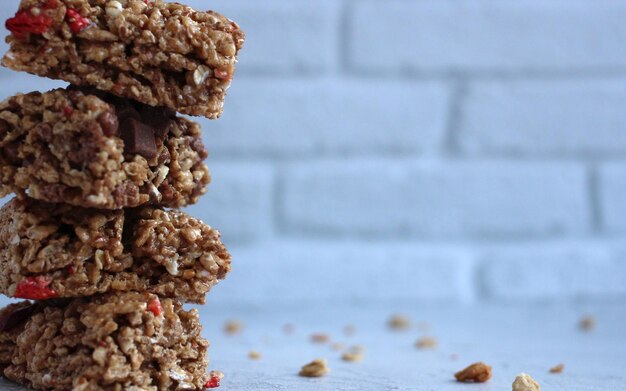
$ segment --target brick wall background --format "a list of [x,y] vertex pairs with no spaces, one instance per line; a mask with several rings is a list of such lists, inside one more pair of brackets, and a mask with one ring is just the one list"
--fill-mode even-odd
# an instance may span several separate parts
[[[618,300],[626,298],[626,22],[626,0],[237,0],[219,1],[187,0],[192,6],[220,10],[239,23],[249,36],[222,120],[203,122],[214,180],[207,196],[189,211],[221,230],[235,257],[232,276],[210,295],[210,303],[274,303],[392,301],[476,302]],[[61,84],[1,70],[2,95]],[[0,10],[3,19],[14,12],[18,1]]]

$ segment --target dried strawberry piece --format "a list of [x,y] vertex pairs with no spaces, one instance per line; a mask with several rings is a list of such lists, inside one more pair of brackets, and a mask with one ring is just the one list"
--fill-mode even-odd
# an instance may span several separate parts
[[230,74],[226,71],[218,69],[216,69],[215,72],[215,77],[219,79],[226,80],[230,80],[231,78]]
[[216,375],[214,375],[208,380],[204,386],[204,388],[218,388],[220,385],[220,377]]
[[80,15],[80,13],[76,10],[69,7],[66,11],[66,19],[71,31],[75,34],[79,33],[85,29],[91,24],[91,20]]
[[152,312],[157,317],[162,315],[162,307],[159,299],[158,298],[154,298],[149,302],[147,307],[148,311]]
[[70,118],[72,116],[73,112],[74,111],[72,107],[68,106],[65,106],[63,109],[64,115],[68,118]]
[[46,9],[54,9],[58,7],[58,3],[57,0],[48,0],[46,4],[41,8]]
[[14,297],[19,298],[35,300],[44,300],[58,297],[58,293],[47,287],[52,283],[51,279],[41,276],[34,276],[21,281],[17,286]]
[[42,14],[34,15],[31,10],[23,10],[18,12],[14,17],[10,18],[6,21],[5,26],[16,38],[22,40],[27,38],[29,34],[42,34],[47,31],[52,24],[52,19],[47,16]]
[[143,0],[146,5],[150,6],[154,6],[156,0]]

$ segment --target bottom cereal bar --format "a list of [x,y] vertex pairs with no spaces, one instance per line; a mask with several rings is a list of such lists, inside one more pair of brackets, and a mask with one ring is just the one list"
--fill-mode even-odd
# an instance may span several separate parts
[[155,295],[143,293],[124,293],[69,300],[46,301],[33,304],[26,302],[9,306],[0,311],[0,366],[5,377],[16,382],[38,390],[108,391],[181,390],[202,390],[209,379],[207,371],[208,362],[206,356],[208,342],[202,338],[197,310],[184,311],[180,302],[170,299],[160,299]]
[[77,297],[116,291],[147,291],[165,297],[176,298],[186,302],[203,303],[207,292],[230,271],[231,258],[221,241],[219,232],[180,211],[149,207],[119,210],[107,210],[80,208],[64,204],[51,204],[33,200],[15,198],[0,209],[0,293],[12,297],[36,300]]

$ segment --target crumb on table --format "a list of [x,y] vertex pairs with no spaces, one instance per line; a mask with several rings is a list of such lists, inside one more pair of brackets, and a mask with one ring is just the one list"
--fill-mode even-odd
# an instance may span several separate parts
[[482,362],[477,362],[454,374],[457,381],[462,382],[471,382],[480,383],[488,381],[492,376],[492,367]]
[[315,360],[303,366],[299,372],[299,376],[306,377],[321,377],[327,374],[330,370],[327,365],[326,360],[322,359],[315,359]]

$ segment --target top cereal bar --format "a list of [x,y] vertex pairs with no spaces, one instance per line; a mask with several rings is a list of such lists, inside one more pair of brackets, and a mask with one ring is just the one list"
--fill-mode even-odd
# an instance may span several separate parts
[[7,39],[10,49],[2,61],[3,65],[12,69],[55,79],[61,79],[76,85],[89,86],[152,106],[165,106],[181,113],[215,119],[221,115],[224,99],[234,73],[238,53],[244,43],[244,34],[234,22],[214,11],[199,12],[180,4],[154,0],[22,0],[17,14],[6,21],[6,27],[11,33]]

